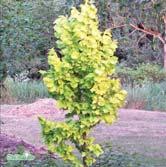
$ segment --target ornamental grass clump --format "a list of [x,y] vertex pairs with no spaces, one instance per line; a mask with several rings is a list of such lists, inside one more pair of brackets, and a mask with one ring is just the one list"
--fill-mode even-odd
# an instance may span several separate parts
[[[51,49],[48,56],[48,62],[50,66],[49,71],[42,71],[44,82],[53,98],[55,98],[60,109],[63,109],[66,113],[64,122],[57,122],[49,121],[44,118],[39,118],[42,129],[43,136],[49,150],[54,153],[58,153],[60,157],[78,167],[87,167],[91,165],[99,155],[103,153],[103,152],[99,144],[94,144],[94,138],[89,136],[90,130],[101,122],[111,124],[116,120],[118,108],[122,106],[125,98],[126,92],[122,90],[118,79],[111,79],[111,76],[114,72],[117,61],[117,57],[113,56],[117,46],[117,42],[112,40],[110,30],[106,30],[102,33],[98,28],[97,8],[87,0],[83,5],[80,5],[80,9],[72,8],[70,17],[61,16],[56,20],[54,29],[57,40],[56,45],[60,49],[61,57],[60,59],[55,50]],[[80,152],[82,159],[78,158],[73,151],[77,149]]]

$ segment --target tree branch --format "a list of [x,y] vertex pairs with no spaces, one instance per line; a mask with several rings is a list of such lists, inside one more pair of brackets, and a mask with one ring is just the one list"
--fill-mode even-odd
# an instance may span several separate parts
[[147,34],[143,34],[138,40],[136,43],[137,43],[137,46],[143,37],[144,38],[146,35]]
[[120,25],[114,26],[110,28],[111,30],[114,29],[124,27],[127,25],[125,24]]
[[165,40],[162,38],[161,33],[157,32],[158,31],[153,31],[149,29],[145,28],[144,29],[140,28],[139,27],[134,25],[130,23],[129,25],[135,29],[137,30],[145,33],[153,36],[157,38],[164,44],[165,44]]

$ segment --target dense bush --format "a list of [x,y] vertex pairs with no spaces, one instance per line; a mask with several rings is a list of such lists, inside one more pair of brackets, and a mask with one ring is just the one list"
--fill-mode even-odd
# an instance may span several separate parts
[[62,9],[64,5],[64,1],[54,0],[49,1],[43,0],[25,1],[9,0],[11,1],[2,0],[1,4],[1,8],[3,11],[1,14],[1,34],[0,38],[3,57],[5,57],[5,61],[7,65],[8,74],[13,77],[24,70],[29,71],[29,77],[34,74],[38,73],[39,69],[47,69],[47,59],[46,55],[49,48],[54,46],[55,39],[51,37],[53,36],[53,32],[50,28],[54,19],[60,14],[58,13],[63,13]]
[[146,64],[142,63],[144,64],[139,64],[135,69],[127,67],[121,66],[120,65],[117,69],[117,73],[118,77],[120,77],[123,84],[125,85],[129,84],[130,85],[138,84],[141,85],[147,82],[158,83],[164,81],[166,81],[166,71],[160,66],[156,64]]
[[93,165],[91,166],[94,167],[141,167],[142,165],[138,159],[138,155],[136,153],[134,154],[128,153],[116,148],[116,150],[112,150],[114,149],[109,145],[111,144],[106,144],[103,146],[104,154],[100,156],[97,160],[97,162]]

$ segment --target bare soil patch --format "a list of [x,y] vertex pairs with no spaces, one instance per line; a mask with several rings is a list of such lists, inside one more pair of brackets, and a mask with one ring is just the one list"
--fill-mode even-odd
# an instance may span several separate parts
[[[156,156],[166,161],[166,113],[162,112],[156,112],[136,110],[121,109],[119,112],[119,119],[114,125],[110,126],[103,124],[101,124],[94,129],[92,133],[100,143],[112,141],[113,144],[118,145],[127,150],[133,152],[137,152],[152,157]],[[0,147],[2,153],[5,149],[9,149],[21,142],[29,149],[32,150],[38,149],[36,150],[42,153],[44,145],[41,138],[40,126],[38,120],[38,116],[43,116],[51,120],[60,121],[64,119],[64,111],[60,110],[56,107],[56,102],[52,99],[41,99],[32,104],[14,105],[1,105],[1,124]]]

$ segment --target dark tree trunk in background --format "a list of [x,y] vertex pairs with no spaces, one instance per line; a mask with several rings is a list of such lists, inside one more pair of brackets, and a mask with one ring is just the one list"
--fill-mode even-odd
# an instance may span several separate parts
[[7,70],[5,60],[1,49],[0,52],[0,88],[3,88],[4,86],[4,80],[6,79],[7,75]]
[[166,14],[163,18],[165,26],[165,30],[164,39],[164,44],[163,42],[164,46],[164,68],[166,71]]
[[164,45],[164,68],[166,71],[166,42]]

